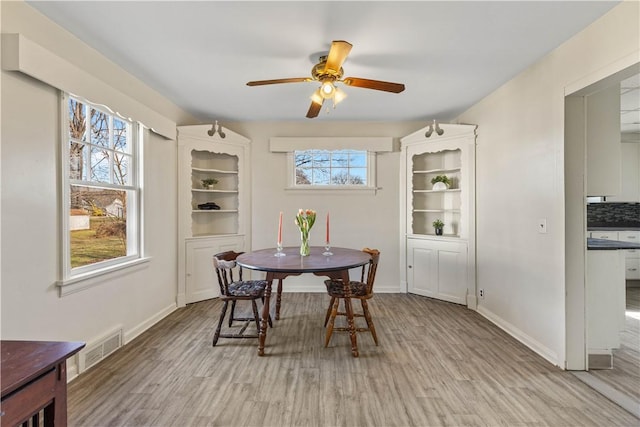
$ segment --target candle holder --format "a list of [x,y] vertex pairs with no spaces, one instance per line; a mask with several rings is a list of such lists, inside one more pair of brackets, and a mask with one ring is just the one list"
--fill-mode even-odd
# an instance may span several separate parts
[[325,256],[330,256],[334,254],[330,251],[331,246],[329,241],[328,240],[325,244],[324,249],[325,247],[325,252],[323,252],[324,257]]
[[281,251],[283,250],[282,242],[278,242],[276,247],[276,251],[277,251],[274,255],[274,256],[278,257],[282,257],[287,255]]

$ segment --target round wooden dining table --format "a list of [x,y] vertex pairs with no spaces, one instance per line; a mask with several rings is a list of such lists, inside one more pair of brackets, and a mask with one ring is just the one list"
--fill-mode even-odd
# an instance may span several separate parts
[[324,247],[310,247],[310,256],[300,256],[298,247],[285,247],[282,252],[286,256],[275,256],[276,248],[263,249],[245,253],[239,256],[236,260],[237,264],[244,268],[266,272],[267,285],[265,291],[265,299],[261,319],[259,337],[258,355],[263,357],[267,332],[267,326],[270,309],[270,301],[273,279],[281,280],[289,276],[296,276],[305,273],[311,273],[317,276],[322,276],[341,281],[345,284],[345,306],[353,356],[358,357],[358,351],[355,325],[350,296],[349,277],[349,270],[367,264],[370,260],[370,255],[360,250],[336,247],[331,248],[332,255],[323,255]]

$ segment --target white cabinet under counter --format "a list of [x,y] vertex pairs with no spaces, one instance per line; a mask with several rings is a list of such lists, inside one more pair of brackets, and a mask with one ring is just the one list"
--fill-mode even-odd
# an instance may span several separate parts
[[[640,280],[640,249],[624,249],[625,257],[625,278],[628,280]],[[618,240],[625,242],[640,243],[640,231],[618,231]]]
[[[609,240],[633,243],[640,243],[640,230],[624,230],[620,231],[610,230],[592,230],[587,233],[588,237],[599,239]],[[623,249],[621,250],[624,254],[624,262],[625,280],[640,280],[640,249]]]
[[620,250],[587,250],[587,257],[586,298],[587,318],[587,345],[590,368],[606,368],[611,364],[612,350],[620,347],[620,331],[624,329],[625,302],[624,253]]

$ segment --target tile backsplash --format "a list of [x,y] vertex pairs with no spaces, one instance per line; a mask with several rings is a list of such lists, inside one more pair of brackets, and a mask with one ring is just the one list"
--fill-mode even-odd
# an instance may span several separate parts
[[608,202],[592,203],[587,204],[587,228],[598,227],[640,227],[640,203]]

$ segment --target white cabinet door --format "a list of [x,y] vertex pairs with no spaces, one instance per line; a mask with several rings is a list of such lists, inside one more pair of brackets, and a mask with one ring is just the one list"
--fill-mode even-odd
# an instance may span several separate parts
[[622,186],[622,176],[621,169],[622,162],[620,137],[620,85],[615,85],[590,95],[586,98],[587,116],[586,134],[587,146],[587,196],[616,196],[620,194]]
[[187,304],[212,298],[219,296],[220,292],[218,281],[214,271],[212,257],[216,254],[224,251],[231,250],[239,252],[243,250],[243,240],[242,236],[231,236],[227,237],[199,239],[187,240],[185,244],[185,253],[186,267],[185,271],[186,279],[186,290],[185,301]]
[[407,239],[407,275],[409,292],[450,302],[467,305],[466,299],[468,283],[467,274],[467,242],[455,242],[431,240]]
[[640,250],[636,249],[629,249],[624,251],[625,253],[625,279],[630,280],[640,280]]
[[624,327],[625,295],[625,284],[623,274],[623,256],[621,252],[616,250],[587,250],[587,292],[586,296],[587,310],[587,345],[590,354],[603,354],[602,351],[609,351],[620,346],[620,332]]

